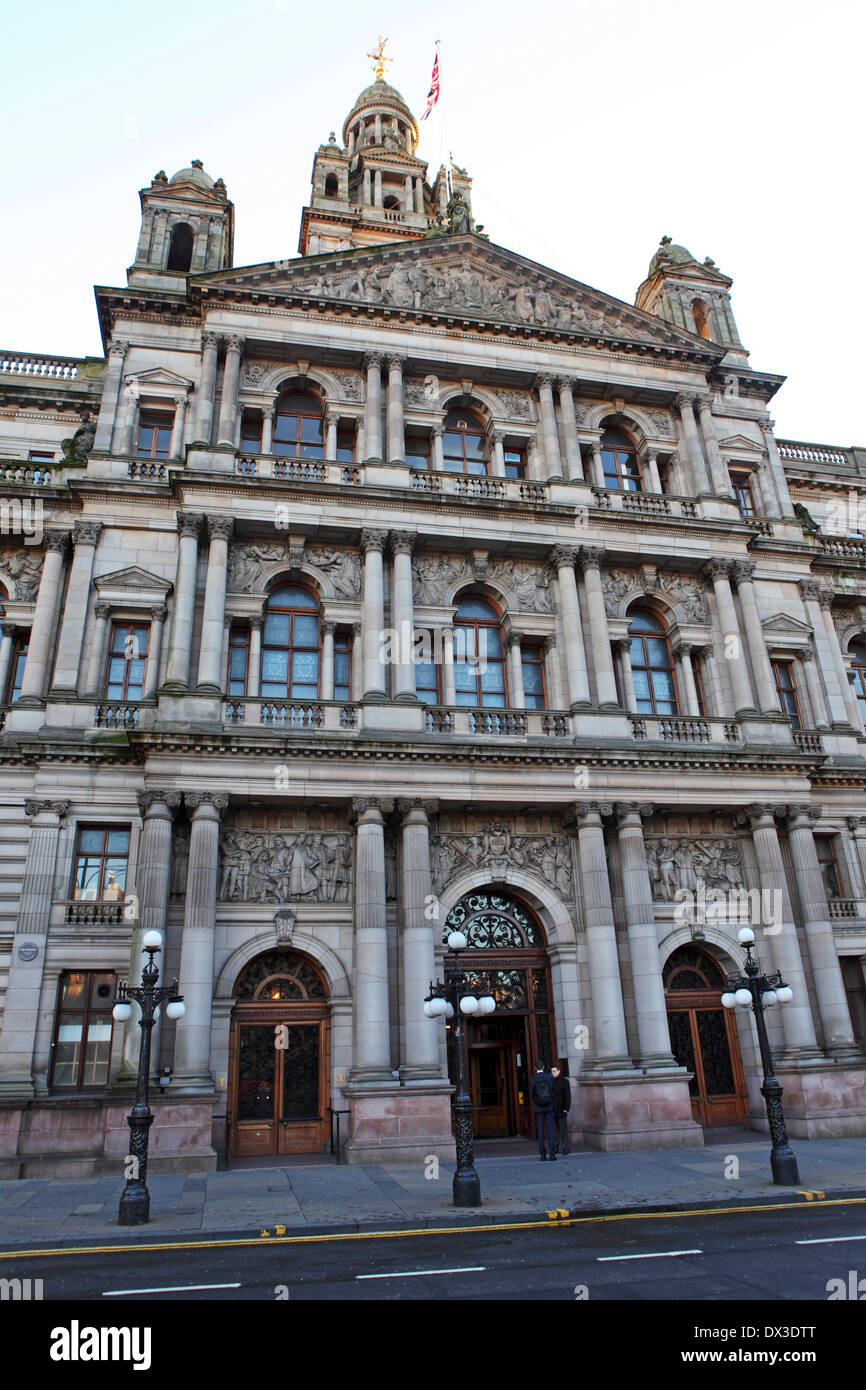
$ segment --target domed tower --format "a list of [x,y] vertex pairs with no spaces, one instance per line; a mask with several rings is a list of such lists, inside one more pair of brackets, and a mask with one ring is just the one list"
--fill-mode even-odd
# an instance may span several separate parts
[[717,269],[714,261],[708,257],[700,264],[685,247],[672,243],[671,238],[665,235],[652,259],[646,279],[638,289],[635,301],[636,307],[661,318],[676,327],[705,338],[726,348],[730,357],[745,362],[748,355],[740,340],[731,304],[730,291],[733,281]]
[[[313,162],[311,204],[303,210],[298,250],[304,256],[392,241],[424,237],[439,213],[444,214],[448,199],[443,168],[431,188],[427,181],[427,163],[416,156],[420,126],[400,93],[384,80],[382,59],[376,64],[377,80],[361,92],[343,123],[341,147],[332,131],[328,143],[320,145]],[[471,179],[461,170],[453,170],[453,187],[470,203]]]
[[150,187],[141,190],[142,226],[135,261],[127,272],[128,284],[184,291],[188,274],[230,268],[233,262],[233,205],[228,199],[224,181],[207,175],[200,160],[193,160],[190,166],[177,172],[169,180],[163,170],[156,174]]

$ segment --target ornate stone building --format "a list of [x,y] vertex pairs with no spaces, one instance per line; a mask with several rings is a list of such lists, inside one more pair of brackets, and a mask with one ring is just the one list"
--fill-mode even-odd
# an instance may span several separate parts
[[297,258],[235,268],[232,202],[199,162],[142,190],[142,232],[125,288],[97,287],[104,360],[0,354],[2,833],[0,837],[0,1176],[116,1171],[122,1161],[138,1027],[111,1021],[117,980],[140,971],[142,932],[164,932],[163,974],[180,979],[187,1016],[158,1027],[153,1167],[206,1170],[227,1147],[236,1155],[316,1150],[328,1143],[330,1110],[341,1111],[351,1161],[451,1152],[446,1030],[421,1012],[450,924],[464,924],[474,961],[494,974],[497,1012],[469,1025],[472,1082],[481,1134],[526,1132],[530,1065],[560,1057],[572,1081],[574,1136],[600,1148],[700,1145],[707,1125],[764,1125],[752,1017],[720,1009],[725,974],[740,967],[737,926],[756,921],[760,963],[783,971],[795,1000],[770,1016],[792,1135],[866,1133],[866,736],[865,452],[776,440],[767,408],[783,379],[753,367],[733,320],[730,277],[664,238],[632,306],[496,245],[472,221],[470,178],[460,169],[429,181],[414,117],[395,89],[377,80],[316,154]]

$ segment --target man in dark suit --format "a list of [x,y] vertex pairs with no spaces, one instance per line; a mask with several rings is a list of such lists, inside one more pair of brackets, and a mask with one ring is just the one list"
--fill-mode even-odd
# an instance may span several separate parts
[[560,1152],[566,1157],[569,1153],[568,1114],[571,1103],[571,1091],[568,1079],[562,1075],[559,1067],[554,1066],[550,1069],[553,1080],[554,1121],[556,1133],[556,1145],[555,1152]]
[[555,1161],[554,1145],[555,1141],[553,1077],[545,1070],[543,1063],[539,1063],[530,1082],[530,1095],[535,1111],[539,1152],[540,1160],[544,1161],[549,1156],[545,1151],[545,1135],[546,1133],[550,1160]]

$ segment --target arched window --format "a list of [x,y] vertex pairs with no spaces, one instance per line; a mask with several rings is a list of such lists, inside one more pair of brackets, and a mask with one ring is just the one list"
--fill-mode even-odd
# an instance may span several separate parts
[[698,335],[705,339],[710,339],[710,334],[708,317],[709,313],[709,306],[705,300],[698,298],[692,302],[692,312],[695,324],[695,330]]
[[507,692],[504,653],[499,614],[490,602],[478,596],[468,595],[459,600],[454,627],[454,667],[456,704],[463,706],[493,708],[507,707]]
[[299,584],[289,584],[274,590],[268,598],[263,629],[262,647],[261,695],[264,700],[281,699],[316,700],[318,693],[319,667],[319,620],[317,599],[309,590]]
[[854,680],[853,684],[862,717],[866,727],[866,641],[858,639],[850,643],[848,651],[852,659],[852,671],[854,675]]
[[324,192],[326,197],[335,198],[339,197],[339,182],[337,174],[327,174],[325,181],[325,185]]
[[606,428],[601,441],[602,461],[605,487],[611,489],[634,491],[642,490],[640,470],[634,443],[622,430]]
[[309,392],[287,391],[280,396],[277,402],[272,445],[274,454],[287,457],[323,459],[324,455],[323,412],[321,402]]
[[723,990],[725,986],[725,978],[716,961],[706,951],[690,945],[678,948],[670,955],[663,969],[663,983],[666,992],[691,992],[697,990]]
[[484,422],[475,412],[465,409],[454,409],[447,413],[444,424],[443,449],[445,470],[451,472],[483,475],[487,473],[489,456],[488,443]]
[[193,230],[188,224],[178,223],[172,229],[167,265],[167,270],[186,273],[190,270],[193,250]]
[[401,207],[399,200],[395,195],[387,195],[383,201],[383,208],[394,211],[399,211]]
[[679,712],[675,680],[670,647],[663,622],[649,609],[635,609],[630,615],[630,659],[638,714],[675,715]]

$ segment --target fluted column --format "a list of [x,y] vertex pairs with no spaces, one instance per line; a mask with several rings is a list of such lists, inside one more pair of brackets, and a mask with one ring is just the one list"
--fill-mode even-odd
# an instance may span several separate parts
[[618,833],[624,901],[634,993],[639,1047],[639,1064],[645,1068],[673,1067],[674,1059],[671,1052],[667,1014],[652,896],[646,856],[641,817],[652,815],[652,806],[642,806],[637,803],[621,803],[618,807]]
[[186,807],[192,813],[179,986],[186,1005],[186,1013],[177,1030],[175,1048],[175,1066],[170,1089],[180,1092],[213,1090],[213,1079],[210,1067],[211,1018],[214,983],[214,939],[218,867],[220,814],[230,803],[225,793],[196,792],[185,794]]
[[827,644],[846,714],[846,722],[859,732],[862,727],[856,696],[850,682],[841,649],[838,633],[832,616],[833,590],[828,588],[822,588],[819,595],[819,603]]
[[224,630],[228,550],[234,523],[231,517],[208,516],[207,523],[210,542],[202,624],[197,690],[215,694],[221,693],[221,667]]
[[[815,579],[805,579],[798,582],[798,589],[803,601],[808,621],[812,629],[816,658],[826,694],[826,704],[832,726],[848,727],[850,721],[842,683],[841,660],[841,650],[828,608],[822,606],[821,601],[827,593]],[[830,619],[829,625],[825,621],[825,613]]]
[[543,374],[537,378],[537,387],[540,409],[546,466],[546,475],[548,479],[561,479],[563,475],[552,386],[552,379],[549,375]]
[[416,538],[415,533],[391,531],[390,537],[393,559],[393,580],[391,612],[396,641],[396,651],[392,651],[392,698],[401,701],[416,701],[416,673],[413,658],[414,612],[412,574],[412,554]]
[[729,560],[717,559],[708,562],[704,569],[706,576],[712,580],[723,641],[723,654],[726,659],[732,682],[736,714],[755,712],[755,706],[742,647],[742,640],[729,580]]
[[591,639],[593,662],[598,703],[600,707],[618,707],[618,703],[609,634],[600,569],[604,553],[603,548],[584,546],[580,548],[579,561],[583,572]]
[[708,463],[712,488],[716,495],[728,497],[732,494],[732,488],[728,472],[723,462],[718,442],[713,427],[712,404],[710,396],[701,394],[697,401],[702,437]]
[[684,713],[691,717],[700,717],[700,710],[694,670],[692,663],[692,653],[694,649],[690,644],[681,643],[678,647],[675,654],[678,661],[681,680],[681,690],[685,707]]
[[168,663],[166,675],[166,686],[184,690],[188,687],[189,679],[198,556],[198,542],[203,518],[200,514],[182,513],[178,514],[178,557]]
[[59,637],[51,691],[52,695],[75,697],[80,682],[84,631],[95,553],[103,527],[101,522],[89,521],[75,521],[72,534],[73,553]]
[[393,810],[393,799],[355,798],[352,804],[357,817],[355,905],[355,985],[354,1062],[350,1078],[353,1082],[391,1081],[385,862],[384,845],[384,817]]
[[51,643],[55,628],[63,579],[64,559],[69,543],[68,531],[51,529],[44,532],[45,553],[18,704],[37,707],[42,704],[48,673],[48,665]]
[[386,695],[386,685],[382,651],[384,636],[384,603],[383,552],[387,534],[384,530],[368,528],[361,531],[361,547],[364,557],[363,593],[362,597],[363,699],[384,700]]
[[237,411],[241,361],[244,344],[244,339],[236,334],[228,337],[225,362],[218,428],[218,444],[234,446],[236,442]]
[[198,405],[195,429],[196,442],[210,446],[212,434],[218,354],[220,338],[218,334],[205,331],[202,335],[202,352],[201,371],[198,392]]
[[705,464],[693,408],[695,397],[687,392],[676,396],[675,404],[679,412],[683,430],[685,452],[695,494],[714,490]]
[[846,993],[829,913],[825,888],[818,861],[813,832],[813,823],[821,819],[821,809],[804,802],[789,805],[788,835],[804,928],[810,957],[812,978],[817,998],[825,1050],[835,1055],[856,1056],[859,1050],[855,1042]]
[[768,904],[769,915],[778,916],[780,908],[781,922],[774,919],[762,936],[759,929],[759,947],[766,939],[776,968],[793,991],[793,1000],[780,1010],[787,1053],[790,1057],[818,1055],[818,1051],[802,960],[785,878],[785,873],[772,806],[759,804],[749,807],[746,817],[750,822],[761,882],[762,904]]
[[492,449],[491,453],[492,463],[492,475],[505,478],[506,474],[504,452],[504,432],[500,430],[493,430],[491,437]]
[[762,713],[778,713],[779,701],[757,604],[753,580],[756,564],[751,561],[733,561],[731,572],[737,586],[749,650],[752,669],[756,685],[759,705]]
[[438,802],[401,799],[398,804],[402,817],[401,891],[402,903],[402,958],[401,987],[404,1039],[403,1061],[400,1070],[402,1079],[408,1082],[441,1077],[438,1030],[423,1013],[421,1003],[428,994],[429,984],[435,974],[435,949],[438,918],[429,918],[426,910],[431,896],[431,877],[428,815],[438,810]]
[[95,620],[92,635],[84,696],[97,699],[101,692],[101,685],[105,662],[105,647],[108,621],[111,613],[110,605],[105,603],[97,603],[95,607]]
[[366,356],[364,360],[367,376],[365,422],[366,454],[368,458],[381,460],[383,456],[382,441],[382,391],[381,376],[382,354],[372,353]]
[[108,349],[108,360],[105,372],[96,432],[94,442],[94,452],[110,452],[117,418],[124,360],[128,345],[124,340],[114,339]]
[[320,696],[322,700],[334,700],[334,677],[335,668],[334,653],[334,638],[336,626],[335,621],[324,621],[321,626],[322,636],[322,661],[320,687]]
[[825,729],[829,727],[829,723],[824,693],[821,687],[814,657],[814,651],[811,646],[802,650],[799,654],[800,662],[804,673],[815,729]]
[[167,608],[163,605],[150,608],[151,621],[146,672],[142,695],[143,699],[148,700],[154,698],[158,686],[165,618],[167,614]]
[[576,807],[581,881],[584,909],[593,1019],[591,1035],[592,1051],[595,1065],[604,1070],[630,1068],[615,927],[601,814],[611,814],[612,806],[601,803],[579,803]]
[[[0,1099],[29,1099],[34,1095],[33,1055],[39,1019],[48,927],[56,869],[61,823],[68,809],[68,801],[33,800],[25,801],[25,814],[32,822],[17,910],[17,917],[11,952],[3,1025],[0,1035]],[[38,948],[32,959],[23,958],[19,948],[25,945]]]
[[560,377],[557,381],[559,392],[560,408],[565,446],[565,473],[567,481],[584,481],[584,476],[577,427],[575,405],[573,395],[573,384],[570,378]]
[[637,714],[637,700],[634,685],[630,654],[630,639],[627,637],[618,639],[612,644],[619,660],[620,672],[622,689],[625,706],[629,713]]
[[562,634],[564,639],[568,694],[569,707],[581,706],[589,707],[591,703],[583,638],[581,618],[574,565],[577,555],[576,547],[558,546],[551,553],[550,559],[557,571],[560,595]]
[[174,460],[182,460],[184,452],[184,438],[188,397],[184,393],[177,399],[171,438],[170,451],[170,457]]
[[788,484],[784,468],[773,431],[773,422],[769,420],[760,421],[768,456],[768,465],[771,471],[776,492],[778,496],[782,519],[795,520],[795,515],[789,492]]
[[405,462],[405,439],[403,389],[403,369],[405,358],[396,354],[390,354],[387,359],[388,374],[388,459],[392,462]]

